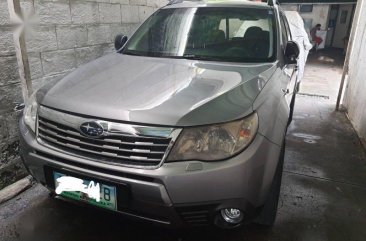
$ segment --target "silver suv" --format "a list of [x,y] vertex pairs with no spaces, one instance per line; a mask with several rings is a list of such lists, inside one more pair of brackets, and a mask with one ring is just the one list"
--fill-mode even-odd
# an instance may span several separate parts
[[123,35],[117,35],[115,43],[117,52],[98,59],[81,67],[58,82],[50,83],[39,90],[30,98],[20,122],[21,140],[21,156],[30,173],[41,183],[61,198],[91,205],[121,213],[127,216],[176,227],[188,225],[199,226],[212,224],[225,228],[233,228],[252,221],[265,225],[272,225],[275,220],[280,189],[284,155],[284,140],[294,105],[297,81],[296,66],[299,48],[292,40],[287,20],[277,4],[230,0],[226,1],[181,1],[173,2],[155,12],[129,39]]

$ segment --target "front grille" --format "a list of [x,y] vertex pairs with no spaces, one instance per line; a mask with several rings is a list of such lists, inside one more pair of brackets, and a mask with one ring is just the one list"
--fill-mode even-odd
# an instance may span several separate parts
[[78,130],[74,128],[57,122],[41,116],[38,116],[38,137],[45,143],[67,151],[72,152],[93,158],[99,161],[117,164],[139,166],[158,166],[162,161],[171,141],[171,138],[144,136],[139,136],[117,133],[107,133],[107,135],[97,139],[88,138],[80,134]]
[[54,156],[44,152],[39,151],[35,151],[34,154],[38,157],[44,158],[52,160],[57,163],[62,164],[66,164],[70,166],[75,167],[81,168],[93,171],[95,172],[104,173],[120,177],[148,182],[154,182],[155,180],[156,179],[147,176],[131,174],[129,173],[119,171],[115,171],[110,169],[102,168],[72,161],[62,158]]

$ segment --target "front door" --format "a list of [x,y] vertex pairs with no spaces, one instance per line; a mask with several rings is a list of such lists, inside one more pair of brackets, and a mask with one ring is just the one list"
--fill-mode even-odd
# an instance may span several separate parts
[[[286,79],[286,85],[283,85],[283,89],[282,90],[287,102],[289,107],[293,98],[296,83],[297,79],[296,80],[297,74],[296,69],[296,65],[285,65],[283,69],[284,78]],[[282,44],[283,51],[285,50],[287,42],[291,40],[292,40],[292,38],[289,26],[287,19],[285,15],[281,13],[280,18],[281,22]]]

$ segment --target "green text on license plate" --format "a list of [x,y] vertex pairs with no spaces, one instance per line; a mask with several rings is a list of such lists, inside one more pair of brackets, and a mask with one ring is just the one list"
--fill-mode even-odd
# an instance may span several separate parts
[[[77,191],[64,191],[59,195],[61,196],[75,200],[84,202],[100,207],[112,210],[116,210],[117,209],[116,200],[116,187],[110,186],[103,184],[99,183],[100,188],[100,200],[98,203],[95,199],[89,198],[87,194]],[[55,184],[55,188],[56,190],[58,184],[57,179],[64,176],[69,176],[67,175],[56,172],[53,172],[54,180]],[[83,180],[83,185],[84,183],[87,187],[92,180]],[[93,181],[96,185],[98,182]]]

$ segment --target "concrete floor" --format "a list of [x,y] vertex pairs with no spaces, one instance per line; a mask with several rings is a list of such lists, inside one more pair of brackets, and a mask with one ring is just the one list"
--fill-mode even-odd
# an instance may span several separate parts
[[334,112],[335,99],[337,94],[341,70],[341,59],[336,52],[323,51],[311,56],[300,94],[297,99],[294,120],[288,132],[285,164],[278,217],[273,229],[264,229],[255,225],[250,225],[242,229],[229,232],[211,229],[180,231],[163,229],[144,223],[131,222],[121,217],[92,209],[79,207],[60,201],[48,198],[48,192],[38,184],[12,200],[0,206],[0,240],[102,240],[157,240],[161,241],[168,240],[233,240],[324,241],[361,241],[366,239],[366,155],[351,125],[343,113]]

